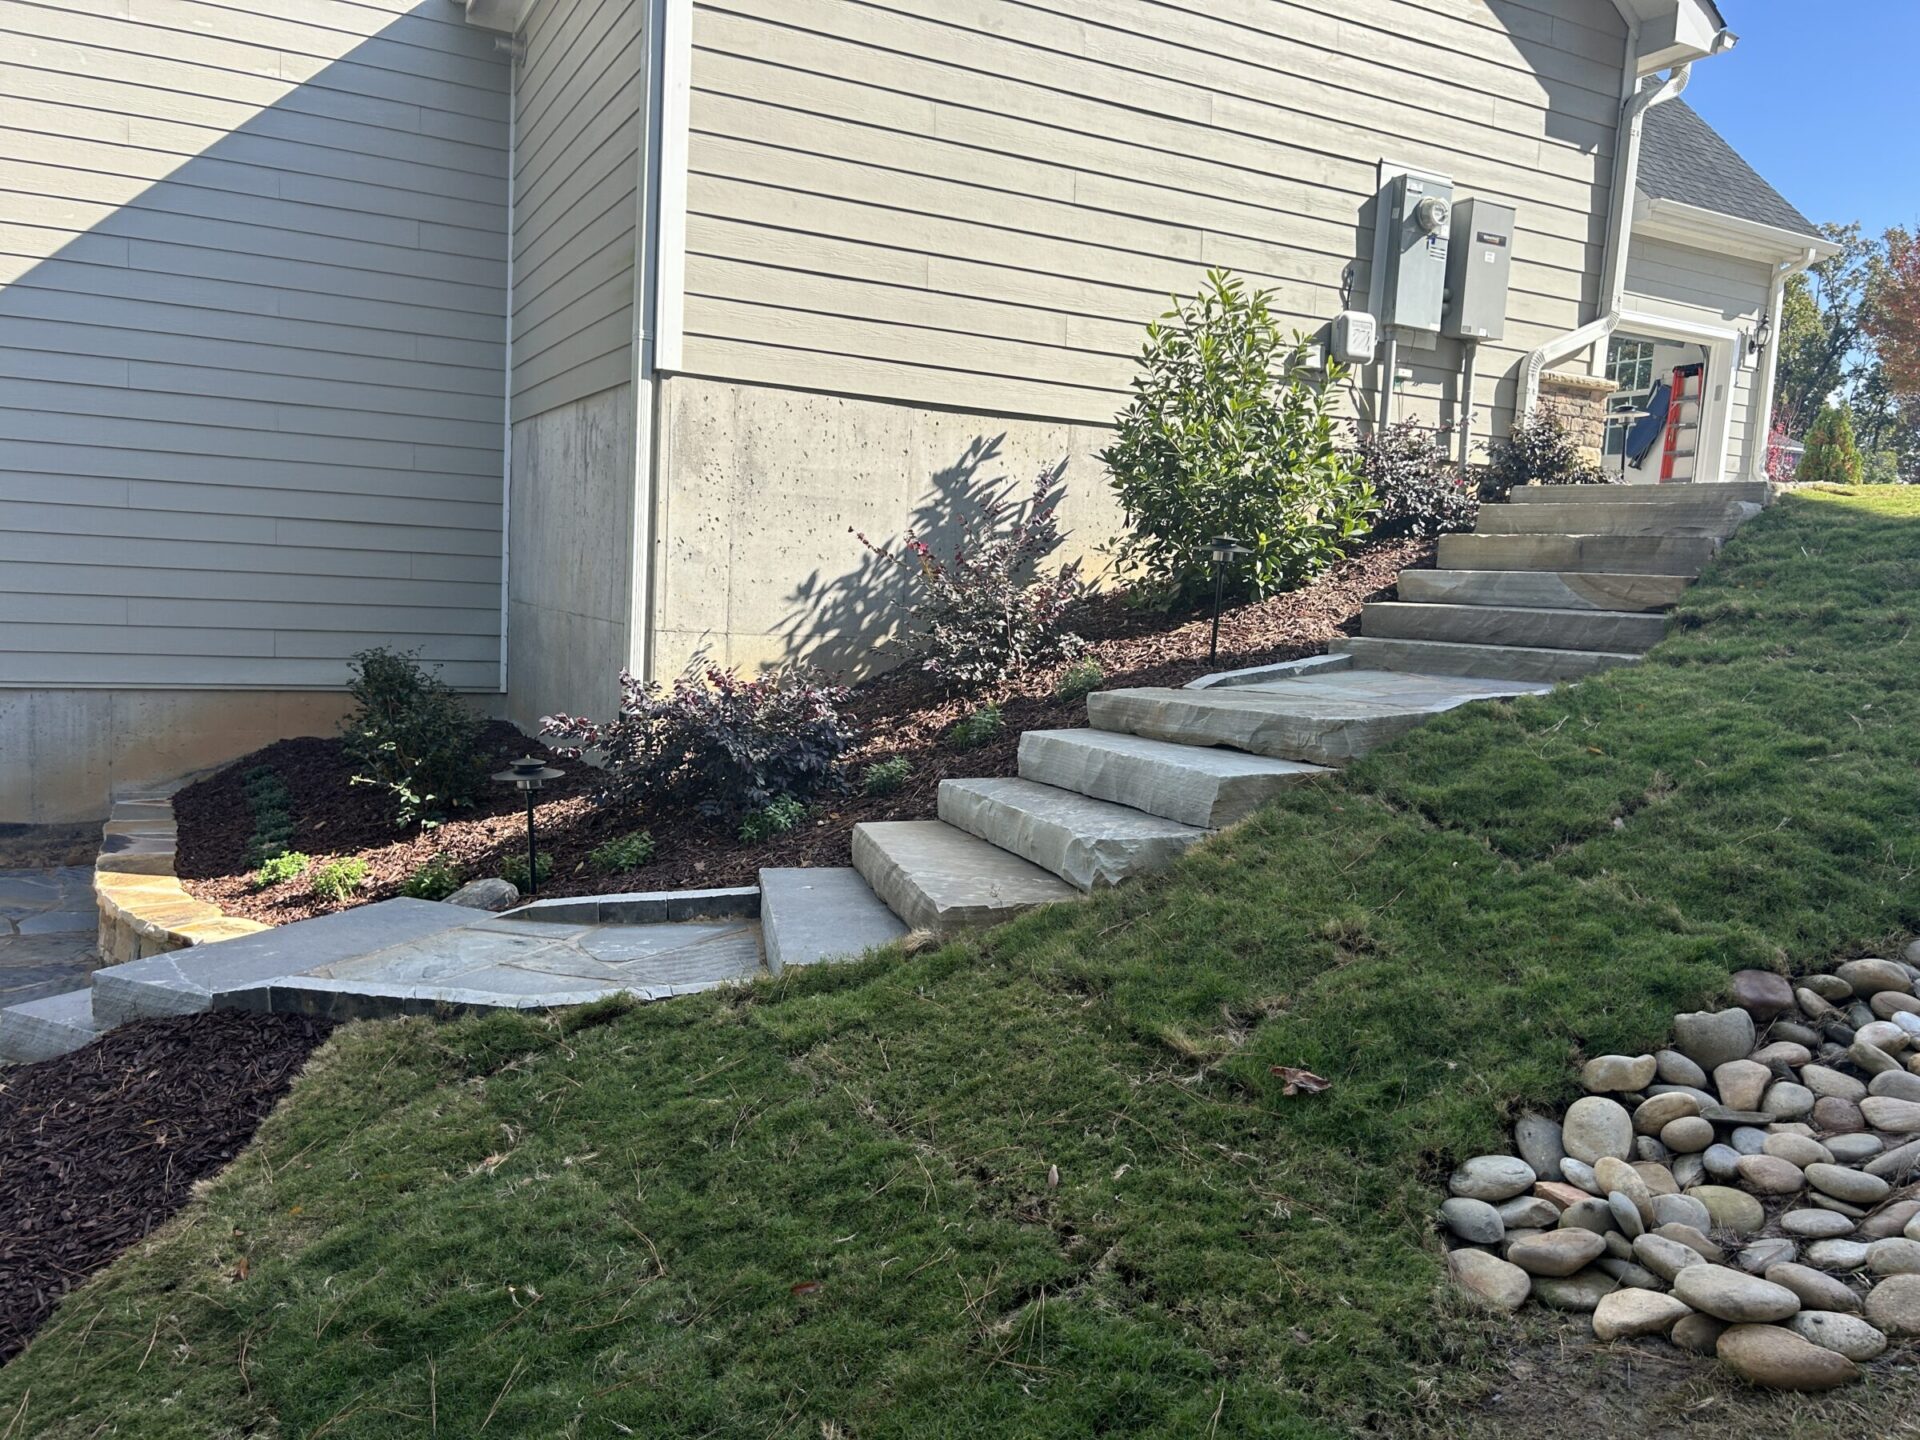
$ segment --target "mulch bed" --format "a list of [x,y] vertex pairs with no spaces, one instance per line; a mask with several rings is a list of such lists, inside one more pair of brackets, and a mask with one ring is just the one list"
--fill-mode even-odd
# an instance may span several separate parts
[[66,1057],[0,1071],[0,1363],[20,1351],[63,1295],[158,1227],[186,1203],[193,1183],[214,1174],[235,1157],[332,1027],[330,1022],[300,1016],[217,1013],[133,1022]]
[[[545,789],[537,812],[542,851],[555,859],[543,896],[753,884],[760,867],[848,865],[851,829],[860,822],[931,817],[942,778],[1012,776],[1021,731],[1085,725],[1084,701],[1060,702],[1052,695],[1062,667],[1026,675],[994,694],[962,698],[945,695],[911,665],[856,688],[849,708],[864,737],[846,767],[851,776],[872,762],[904,755],[914,766],[908,783],[890,796],[828,796],[801,829],[760,844],[744,844],[733,830],[690,817],[640,822],[592,803],[593,774],[584,764],[562,762],[569,776]],[[295,848],[319,859],[356,854],[369,865],[369,881],[350,904],[392,898],[404,877],[439,851],[459,864],[468,878],[499,874],[499,861],[524,846],[523,803],[503,788],[431,832],[401,832],[392,825],[390,803],[372,787],[350,785],[351,771],[334,739],[308,738],[275,743],[176,795],[177,871],[189,892],[230,914],[281,924],[341,907],[311,896],[301,879],[254,892],[244,858],[253,825],[240,777],[258,764],[278,769],[294,798]],[[1362,604],[1390,593],[1399,570],[1432,565],[1433,541],[1400,540],[1367,547],[1300,591],[1229,609],[1222,622],[1219,661],[1207,660],[1211,615],[1175,617],[1132,609],[1111,595],[1086,602],[1070,620],[1106,673],[1105,688],[1182,685],[1206,673],[1313,655],[1355,629]],[[591,870],[586,855],[598,845],[641,827],[658,842],[655,859],[640,870],[610,877]],[[957,752],[943,742],[952,723],[990,700],[1000,704],[1007,725],[1003,738],[975,750]],[[530,747],[528,738],[501,722],[486,733],[494,770]]]

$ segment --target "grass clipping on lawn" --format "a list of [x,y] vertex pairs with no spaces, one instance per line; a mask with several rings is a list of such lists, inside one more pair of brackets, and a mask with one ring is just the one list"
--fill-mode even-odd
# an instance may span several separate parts
[[[1742,965],[1815,966],[1920,927],[1920,492],[1891,489],[1785,500],[1738,535],[1648,662],[1539,699],[1453,712],[1332,783],[1300,791],[1194,853],[1172,874],[908,959],[893,955],[651,1008],[347,1026],[323,1050],[251,1148],[172,1228],[81,1290],[0,1381],[0,1433],[67,1436],[317,1435],[1268,1436],[1494,1432],[1517,1336],[1550,1334],[1556,1321],[1470,1315],[1445,1286],[1430,1214],[1451,1161],[1499,1146],[1514,1103],[1571,1099],[1576,1053],[1643,1052]],[[1699,1406],[1778,1406],[1704,1373],[1683,1397],[1694,1435],[1714,1433]],[[1284,1098],[1276,1064],[1329,1078],[1327,1093]],[[1871,1405],[1875,1378],[1835,1405]]]

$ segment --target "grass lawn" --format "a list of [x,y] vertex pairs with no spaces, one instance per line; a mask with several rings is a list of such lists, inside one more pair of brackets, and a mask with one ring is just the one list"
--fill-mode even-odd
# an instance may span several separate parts
[[[908,959],[895,955],[655,1008],[348,1026],[326,1047],[248,1152],[164,1233],[79,1292],[0,1380],[0,1436],[379,1436],[1271,1436],[1471,1432],[1516,1343],[1555,1323],[1476,1317],[1448,1294],[1430,1218],[1451,1159],[1497,1146],[1517,1104],[1570,1099],[1576,1055],[1646,1049],[1742,965],[1820,967],[1920,929],[1920,491],[1893,489],[1785,500],[1738,536],[1647,663],[1535,700],[1452,713],[1328,785],[1302,791],[1195,853],[1169,876]],[[1305,1066],[1334,1081],[1326,1095],[1284,1098],[1272,1064]],[[1701,1384],[1735,1407],[1728,1384],[1703,1366]]]

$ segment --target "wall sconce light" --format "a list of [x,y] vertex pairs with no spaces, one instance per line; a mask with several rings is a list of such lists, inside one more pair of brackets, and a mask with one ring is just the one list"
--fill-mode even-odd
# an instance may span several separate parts
[[1763,317],[1748,337],[1748,352],[1749,358],[1757,357],[1770,346],[1773,337],[1774,329],[1771,317]]

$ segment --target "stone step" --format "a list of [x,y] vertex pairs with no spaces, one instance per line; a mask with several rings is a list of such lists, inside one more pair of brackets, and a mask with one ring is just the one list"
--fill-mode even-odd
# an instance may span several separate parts
[[1019,772],[1023,778],[1107,801],[1192,826],[1216,828],[1237,822],[1276,794],[1329,771],[1320,766],[1239,753],[1235,751],[1178,744],[1100,729],[1026,731],[1019,746]]
[[0,1010],[0,1062],[35,1063],[73,1052],[92,1042],[106,1027],[96,1021],[92,1008],[93,992],[88,988],[82,988]]
[[1408,570],[1398,576],[1398,600],[1415,603],[1626,612],[1658,611],[1676,604],[1692,581],[1681,575],[1650,575],[1536,571]]
[[1436,714],[1475,700],[1506,698],[1541,688],[1498,679],[1460,678],[1387,673],[1384,667],[1229,689],[1200,690],[1131,689],[1097,692],[1088,698],[1088,715],[1094,727],[1183,745],[1220,746],[1253,754],[1323,766],[1341,766],[1417,727]]
[[769,973],[779,975],[787,966],[804,966],[856,957],[905,936],[907,928],[854,869],[838,867],[762,869],[759,873],[762,940]]
[[1480,645],[1629,653],[1645,652],[1663,639],[1667,620],[1662,614],[1413,602],[1368,602],[1362,612],[1362,634],[1368,638],[1430,640]]
[[1751,503],[1714,501],[1706,503],[1649,505],[1641,503],[1596,500],[1555,504],[1483,505],[1475,531],[1479,535],[1576,535],[1700,537],[1724,540],[1762,508]]
[[1375,669],[1439,676],[1485,677],[1543,685],[1580,679],[1612,668],[1639,663],[1639,654],[1471,644],[1427,640],[1356,637],[1337,643],[1340,649],[1353,655],[1357,664]]
[[1655,484],[1614,484],[1603,487],[1576,485],[1530,485],[1517,487],[1510,492],[1510,499],[1517,504],[1579,504],[1598,498],[1614,503],[1668,504],[1741,503],[1766,506],[1772,503],[1772,487],[1768,481]]
[[1172,865],[1184,851],[1206,837],[1208,830],[1024,778],[986,778],[942,781],[938,794],[939,819],[1050,871],[1082,891],[1110,888],[1138,875],[1158,873]]
[[94,972],[94,1014],[107,1027],[141,1018],[196,1013],[209,1009],[216,994],[240,990],[331,964],[364,957],[384,949],[475,922],[476,912],[462,907],[414,899],[392,899],[246,935],[106,967]]
[[864,823],[855,827],[852,838],[853,866],[894,913],[911,928],[940,934],[994,924],[1036,906],[1078,898],[1079,892],[1062,880],[1035,865],[938,820]]
[[1453,534],[1439,538],[1438,565],[1441,570],[1497,571],[1547,571],[1569,573],[1653,574],[1697,577],[1716,556],[1721,542],[1708,537],[1678,536],[1509,535]]

